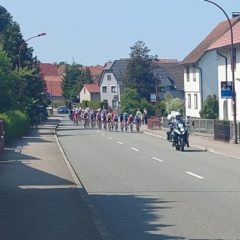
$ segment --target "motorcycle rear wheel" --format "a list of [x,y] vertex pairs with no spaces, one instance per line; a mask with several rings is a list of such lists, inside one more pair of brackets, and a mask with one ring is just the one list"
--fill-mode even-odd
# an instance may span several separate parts
[[180,149],[183,153],[184,149],[184,139],[182,138],[179,139],[180,143]]

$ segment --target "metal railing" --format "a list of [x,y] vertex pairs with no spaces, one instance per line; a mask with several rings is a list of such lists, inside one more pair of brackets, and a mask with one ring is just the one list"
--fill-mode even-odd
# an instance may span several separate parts
[[[210,136],[214,136],[214,120],[212,119],[204,119],[190,118],[188,119],[189,123],[189,128],[191,133],[201,134],[205,135],[205,134]],[[162,117],[162,126],[163,128],[167,128],[169,127],[167,118],[166,117]]]

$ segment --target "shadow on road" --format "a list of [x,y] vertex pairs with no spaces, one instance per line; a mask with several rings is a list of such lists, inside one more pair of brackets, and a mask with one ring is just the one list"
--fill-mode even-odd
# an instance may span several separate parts
[[[184,239],[183,237],[163,234],[160,233],[166,228],[170,228],[175,225],[164,224],[164,219],[161,218],[161,212],[165,210],[174,210],[169,206],[174,202],[170,201],[166,201],[151,197],[142,195],[98,195],[94,194],[89,196],[90,200],[95,207],[100,216],[104,216],[104,223],[107,227],[111,234],[113,239],[122,240],[122,239],[141,240],[153,240],[180,239]],[[157,211],[159,214],[155,215]]]

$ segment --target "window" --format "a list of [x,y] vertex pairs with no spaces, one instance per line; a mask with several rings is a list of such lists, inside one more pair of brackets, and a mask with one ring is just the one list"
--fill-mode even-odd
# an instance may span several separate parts
[[84,87],[84,94],[86,94],[86,89]]
[[114,100],[112,100],[112,107],[115,108],[116,108],[117,104],[116,106],[116,101]]
[[197,109],[198,109],[198,95],[196,94],[194,94],[194,108]]
[[107,76],[107,80],[110,81],[111,81],[111,75],[108,74]]
[[189,72],[189,66],[186,66],[186,77],[188,83],[190,81]]
[[193,81],[196,82],[196,69],[197,68],[193,67]]
[[191,94],[188,94],[188,108],[191,108]]
[[102,86],[102,93],[107,93],[107,86]]
[[111,86],[111,93],[116,93],[116,86]]

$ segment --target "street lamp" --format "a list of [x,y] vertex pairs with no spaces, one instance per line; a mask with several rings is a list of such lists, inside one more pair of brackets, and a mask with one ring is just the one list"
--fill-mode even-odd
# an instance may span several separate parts
[[232,96],[233,112],[234,130],[234,143],[236,144],[238,143],[237,132],[237,128],[236,111],[236,99],[235,82],[235,72],[234,74],[235,68],[235,56],[233,40],[233,26],[230,20],[230,19],[227,14],[222,7],[215,3],[215,2],[208,0],[204,0],[202,1],[208,2],[214,5],[220,9],[223,12],[227,19],[230,27],[231,39],[231,47],[230,52],[231,62],[232,80]]
[[24,44],[30,40],[34,38],[39,37],[46,35],[46,33],[42,33],[38,34],[27,39],[23,41],[19,48],[18,57],[18,69],[20,69],[21,65],[21,51]]

